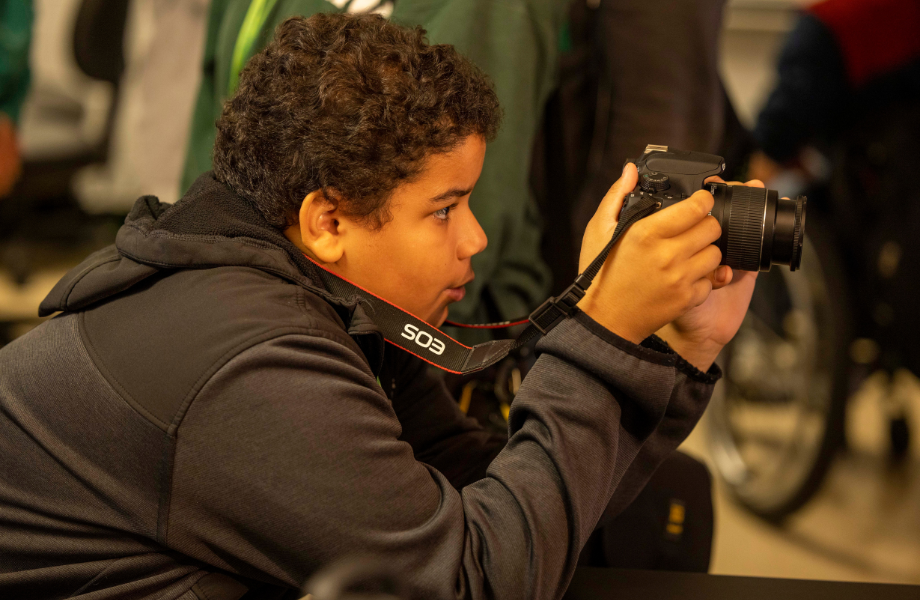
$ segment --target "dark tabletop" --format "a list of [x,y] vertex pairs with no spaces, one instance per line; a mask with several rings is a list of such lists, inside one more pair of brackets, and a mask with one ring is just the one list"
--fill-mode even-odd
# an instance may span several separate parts
[[813,600],[920,600],[920,586],[745,577],[657,571],[588,568],[582,567],[577,570],[564,600]]

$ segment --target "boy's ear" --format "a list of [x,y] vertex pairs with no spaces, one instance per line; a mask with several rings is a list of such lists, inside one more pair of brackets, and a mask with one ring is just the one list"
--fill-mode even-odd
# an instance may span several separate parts
[[344,249],[340,226],[339,215],[336,205],[327,198],[322,190],[317,190],[310,193],[304,198],[299,211],[299,232],[300,240],[304,246],[314,258],[323,263],[336,263],[341,259],[344,253]]

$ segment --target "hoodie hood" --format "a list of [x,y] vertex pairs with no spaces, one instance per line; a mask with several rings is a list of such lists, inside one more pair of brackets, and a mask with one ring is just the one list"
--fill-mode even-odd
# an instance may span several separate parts
[[223,266],[245,266],[263,270],[302,286],[334,304],[353,312],[358,301],[355,297],[346,299],[335,297],[325,289],[316,274],[317,267],[279,231],[270,226],[252,204],[206,173],[198,178],[190,190],[174,205],[163,203],[151,195],[139,198],[116,236],[116,243],[91,255],[61,279],[39,306],[39,316],[46,316],[58,311],[81,310],[129,289],[150,277],[169,270],[208,268]]

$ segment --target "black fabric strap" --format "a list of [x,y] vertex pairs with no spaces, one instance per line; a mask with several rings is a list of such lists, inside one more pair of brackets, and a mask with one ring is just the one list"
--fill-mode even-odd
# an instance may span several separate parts
[[511,352],[533,340],[538,335],[544,335],[569,316],[600,270],[613,246],[627,229],[640,219],[652,213],[657,207],[657,201],[653,197],[643,195],[638,202],[632,203],[622,214],[610,241],[595,259],[561,295],[548,299],[527,318],[500,323],[473,325],[450,324],[462,327],[481,328],[497,328],[530,323],[517,339],[492,341],[470,347],[455,340],[438,329],[380,297],[346,280],[316,263],[321,280],[329,292],[343,298],[357,298],[378,327],[386,341],[445,371],[458,374],[467,374],[487,368],[501,360]]

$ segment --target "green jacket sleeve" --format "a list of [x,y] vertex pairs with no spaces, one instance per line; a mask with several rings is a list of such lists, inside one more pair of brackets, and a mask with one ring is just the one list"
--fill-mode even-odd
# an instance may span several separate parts
[[0,113],[6,114],[14,123],[18,123],[20,110],[27,93],[30,79],[29,60],[29,50],[33,17],[32,0],[0,0]]

